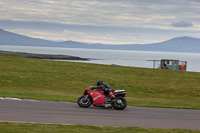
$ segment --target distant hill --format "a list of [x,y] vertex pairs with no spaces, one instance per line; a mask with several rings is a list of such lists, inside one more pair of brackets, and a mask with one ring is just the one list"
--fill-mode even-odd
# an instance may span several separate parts
[[0,45],[5,45],[24,46],[32,46],[51,47],[59,47],[74,48],[78,48],[97,49],[104,49],[123,50],[128,50],[147,51],[154,51],[173,52],[183,52],[196,53],[200,53],[200,39],[188,37],[179,37],[168,40],[163,42],[150,44],[134,44],[120,45],[116,45],[96,44],[91,44],[78,42],[72,41],[55,42],[42,39],[34,38],[29,37],[17,34],[0,29]]
[[53,42],[46,40],[35,38],[33,38],[17,34],[10,32],[0,29],[0,45],[8,45],[23,46],[54,46],[54,42]]

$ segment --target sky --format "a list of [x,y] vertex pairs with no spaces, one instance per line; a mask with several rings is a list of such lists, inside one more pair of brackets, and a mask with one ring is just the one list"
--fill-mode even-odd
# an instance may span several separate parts
[[146,44],[160,42],[168,40],[177,37],[190,36],[188,37],[200,38],[200,0],[0,0],[0,28],[15,33],[32,37],[55,41],[69,41],[67,40],[82,42],[92,43],[115,44],[115,45],[122,44]]

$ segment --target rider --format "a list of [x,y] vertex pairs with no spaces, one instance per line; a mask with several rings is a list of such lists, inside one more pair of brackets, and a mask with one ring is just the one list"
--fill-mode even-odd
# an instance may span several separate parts
[[113,91],[114,91],[106,82],[105,84],[103,80],[100,80],[97,82],[97,86],[96,87],[92,87],[92,89],[103,89],[104,93],[104,94],[109,96],[109,98],[115,98],[114,94],[113,96]]

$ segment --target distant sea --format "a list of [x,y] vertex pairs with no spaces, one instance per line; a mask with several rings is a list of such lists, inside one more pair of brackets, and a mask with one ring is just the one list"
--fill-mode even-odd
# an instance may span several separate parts
[[[8,51],[23,52],[33,53],[46,54],[60,54],[67,55],[76,56],[84,58],[92,58],[92,60],[90,61],[74,61],[77,62],[93,63],[97,64],[116,65],[124,66],[137,67],[149,68],[153,68],[153,61],[147,61],[150,60],[173,59],[176,59],[182,61],[187,61],[187,71],[198,72],[200,72],[200,53],[187,53],[167,52],[159,52],[139,51],[119,50],[106,50],[90,49],[70,48],[50,47],[40,47],[20,46],[10,46],[0,45],[0,50]],[[155,67],[159,67],[159,63],[157,63]]]

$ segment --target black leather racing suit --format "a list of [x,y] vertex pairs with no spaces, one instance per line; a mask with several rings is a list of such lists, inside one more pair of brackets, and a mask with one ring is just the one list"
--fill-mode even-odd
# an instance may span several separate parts
[[104,93],[104,95],[108,95],[110,92],[114,92],[114,91],[108,84],[104,83],[102,83],[102,84],[96,87],[93,87],[93,89],[103,89]]

